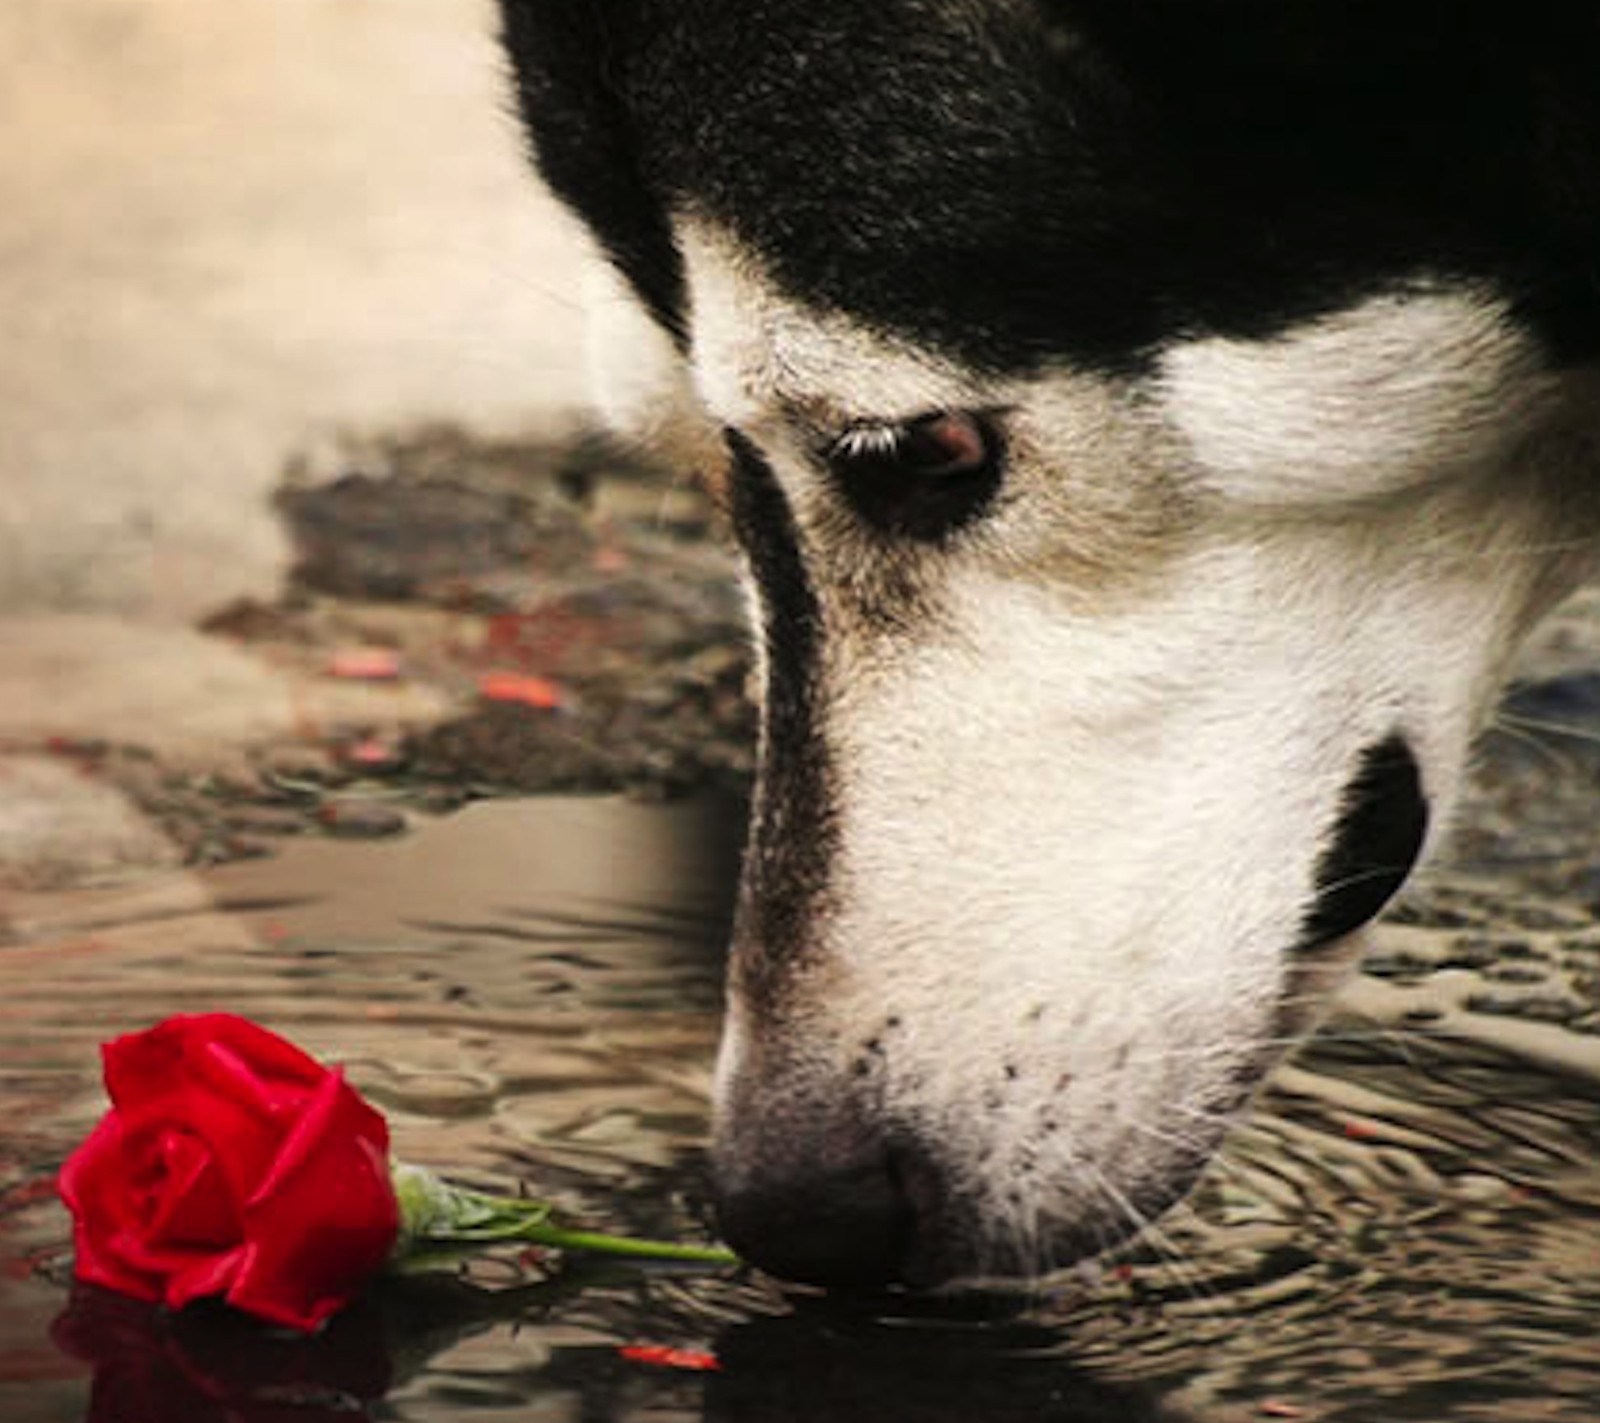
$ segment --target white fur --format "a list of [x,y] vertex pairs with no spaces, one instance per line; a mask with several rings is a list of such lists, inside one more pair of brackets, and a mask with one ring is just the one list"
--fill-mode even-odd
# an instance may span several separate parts
[[1504,303],[1473,287],[1434,287],[1377,296],[1265,340],[1212,338],[1179,342],[1162,356],[1159,389],[1168,414],[1189,442],[1199,467],[1233,498],[1264,502],[1321,501],[1357,497],[1451,477],[1498,460],[1535,425],[1547,407],[1554,383],[1543,374],[1530,343],[1510,322]]
[[[1287,547],[1239,545],[1198,550],[1149,604],[1088,620],[1076,599],[985,573],[952,575],[942,632],[896,659],[893,672],[836,687],[841,865],[830,945],[836,961],[815,1028],[847,1055],[892,1011],[901,1021],[883,1104],[893,1118],[920,1123],[950,1148],[972,1193],[1003,1220],[1019,1162],[1049,1150],[1061,1158],[1029,1196],[1030,1209],[1056,1219],[1094,1213],[1105,1186],[1067,1159],[1076,1154],[1127,1189],[1159,1171],[1172,1146],[1220,1129],[1234,1103],[1230,1082],[1271,1040],[1319,856],[1360,751],[1400,729],[1417,749],[1437,817],[1447,816],[1471,729],[1503,644],[1493,637],[1456,657],[1422,658],[1417,647],[1452,647],[1462,627],[1504,628],[1501,589],[1465,567],[1436,581],[1400,559],[1356,557],[1355,539],[1334,535],[1313,551],[1351,561],[1317,579]],[[1048,1114],[1061,1128],[1047,1143],[1038,1128]]]

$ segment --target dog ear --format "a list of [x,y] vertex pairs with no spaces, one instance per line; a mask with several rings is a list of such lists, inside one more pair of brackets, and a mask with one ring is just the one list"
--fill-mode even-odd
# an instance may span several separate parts
[[517,104],[531,141],[534,162],[554,193],[584,217],[606,254],[633,287],[644,307],[681,350],[684,346],[682,266],[663,205],[651,191],[628,98],[628,75],[634,39],[642,20],[638,0],[501,0],[502,36],[513,66]]

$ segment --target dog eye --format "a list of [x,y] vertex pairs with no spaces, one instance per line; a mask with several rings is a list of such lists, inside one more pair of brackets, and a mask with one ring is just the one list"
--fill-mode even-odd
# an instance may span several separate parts
[[972,412],[938,411],[899,425],[860,425],[846,431],[824,454],[827,468],[846,499],[866,522],[886,533],[937,543],[979,517],[989,506],[999,486],[1004,450],[998,430],[988,417]]

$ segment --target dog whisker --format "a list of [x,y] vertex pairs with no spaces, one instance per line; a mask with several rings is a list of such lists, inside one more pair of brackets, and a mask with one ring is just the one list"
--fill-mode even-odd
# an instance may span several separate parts
[[1094,1186],[1133,1228],[1134,1238],[1150,1247],[1160,1264],[1190,1301],[1208,1312],[1217,1308],[1217,1300],[1179,1247],[1159,1224],[1139,1208],[1100,1168],[1089,1165],[1087,1169]]

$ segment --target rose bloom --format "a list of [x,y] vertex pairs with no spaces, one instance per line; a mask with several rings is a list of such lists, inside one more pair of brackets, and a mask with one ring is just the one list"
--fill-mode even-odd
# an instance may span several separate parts
[[234,1015],[207,1014],[170,1018],[151,1030],[115,1039],[103,1048],[106,1085],[113,1107],[61,1170],[58,1188],[73,1217],[78,1278],[176,1308],[209,1294],[269,1321],[312,1330],[352,1298],[390,1255],[400,1224],[389,1172],[387,1123],[342,1078],[276,1035]]

